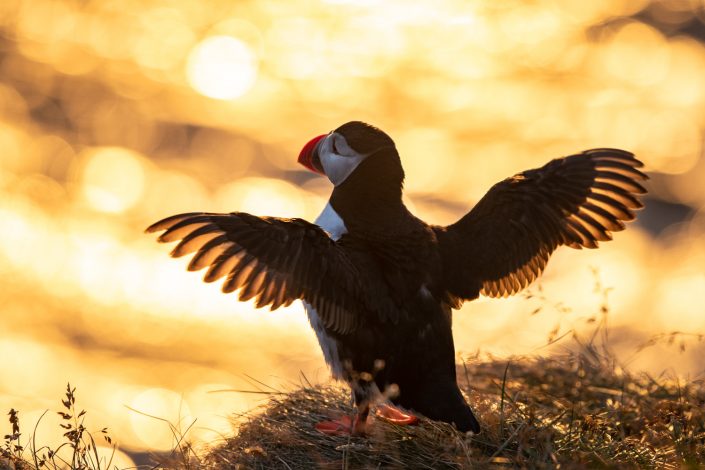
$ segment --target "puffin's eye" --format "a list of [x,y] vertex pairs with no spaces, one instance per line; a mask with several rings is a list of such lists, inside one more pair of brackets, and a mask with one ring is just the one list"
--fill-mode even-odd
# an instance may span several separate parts
[[339,135],[334,135],[332,139],[332,143],[331,147],[333,152],[334,153],[339,156],[346,157],[350,157],[355,155],[355,152],[350,148],[345,139],[345,138]]

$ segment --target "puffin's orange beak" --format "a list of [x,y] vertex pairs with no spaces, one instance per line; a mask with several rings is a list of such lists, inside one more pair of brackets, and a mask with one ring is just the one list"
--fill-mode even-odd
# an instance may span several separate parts
[[[318,142],[329,134],[324,134],[314,138],[307,143],[302,149],[298,158],[298,162],[307,168],[312,171],[323,175],[324,173],[321,168],[317,167],[314,163],[314,156],[316,152],[316,149]],[[320,166],[320,159],[317,164]]]

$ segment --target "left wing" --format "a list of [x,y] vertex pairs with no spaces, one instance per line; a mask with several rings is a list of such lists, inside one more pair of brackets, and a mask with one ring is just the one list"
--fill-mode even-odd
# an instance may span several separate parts
[[325,326],[341,334],[347,334],[355,329],[365,311],[361,301],[364,297],[360,283],[361,276],[345,250],[337,244],[318,226],[301,219],[284,219],[272,217],[259,217],[240,212],[226,214],[208,213],[188,213],[176,215],[160,221],[147,228],[146,232],[164,231],[157,240],[161,242],[180,241],[170,254],[175,258],[196,252],[187,268],[192,271],[208,268],[204,278],[207,283],[226,277],[222,290],[227,293],[240,289],[239,299],[244,301],[255,298],[257,308],[269,305],[271,310],[291,304],[296,299],[306,300],[315,308]]

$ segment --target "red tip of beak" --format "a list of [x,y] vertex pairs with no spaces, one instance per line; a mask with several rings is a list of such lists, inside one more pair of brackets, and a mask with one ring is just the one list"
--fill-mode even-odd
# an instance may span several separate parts
[[318,142],[322,139],[328,135],[324,134],[314,138],[307,143],[302,149],[298,158],[298,162],[310,170],[319,174],[323,174],[320,170],[315,167],[312,162],[313,156],[313,152]]

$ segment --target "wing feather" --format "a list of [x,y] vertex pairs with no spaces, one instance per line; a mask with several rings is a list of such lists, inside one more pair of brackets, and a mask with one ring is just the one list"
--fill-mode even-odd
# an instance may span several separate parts
[[253,255],[249,253],[246,253],[242,258],[241,257],[231,271],[228,272],[227,278],[222,287],[222,291],[225,293],[229,293],[234,291],[241,287],[244,283],[245,279],[247,279],[257,263],[257,262]]
[[233,242],[229,242],[227,238],[224,234],[221,234],[217,237],[212,239],[205,244],[191,260],[187,269],[190,271],[198,271],[213,264],[218,257],[228,249],[234,246]]
[[238,264],[245,254],[244,249],[238,245],[233,245],[220,254],[210,266],[204,277],[204,282],[213,282],[229,274]]
[[180,257],[198,250],[202,248],[207,242],[222,235],[222,231],[216,227],[211,225],[204,225],[183,237],[183,238],[171,252],[171,256],[176,257]]

